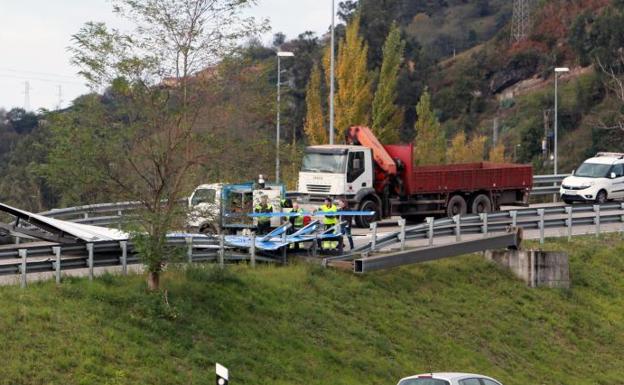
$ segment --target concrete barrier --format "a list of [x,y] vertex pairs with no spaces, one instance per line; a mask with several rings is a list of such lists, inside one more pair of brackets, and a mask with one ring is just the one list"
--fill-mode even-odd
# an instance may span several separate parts
[[539,250],[498,250],[494,251],[485,251],[485,258],[511,270],[517,277],[521,279],[530,287],[569,288],[570,284],[568,255],[563,252],[551,252]]

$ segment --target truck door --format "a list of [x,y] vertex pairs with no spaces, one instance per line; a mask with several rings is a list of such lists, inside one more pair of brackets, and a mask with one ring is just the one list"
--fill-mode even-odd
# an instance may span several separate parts
[[348,195],[355,194],[360,190],[364,188],[372,188],[373,186],[372,180],[371,157],[370,151],[353,151],[349,153],[348,159],[346,181],[346,191]]
[[624,164],[616,164],[612,167],[611,172],[615,174],[615,178],[612,180],[611,189],[611,193],[609,194],[609,198],[615,198],[619,199],[624,197]]

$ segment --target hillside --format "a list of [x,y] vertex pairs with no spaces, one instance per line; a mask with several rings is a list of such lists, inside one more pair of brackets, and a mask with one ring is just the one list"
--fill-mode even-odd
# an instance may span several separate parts
[[232,384],[394,384],[400,376],[431,370],[455,370],[483,372],[501,379],[506,385],[547,384],[620,384],[624,369],[621,357],[624,346],[624,263],[621,257],[624,250],[619,236],[599,240],[585,239],[547,244],[545,248],[575,250],[571,256],[572,290],[529,289],[506,272],[474,255],[364,276],[300,265],[281,268],[228,267],[224,273],[209,267],[167,273],[164,294],[146,294],[142,277],[103,276],[92,283],[82,279],[70,279],[57,288],[52,282],[36,284],[25,290],[14,287],[0,287],[0,344],[9,348],[0,351],[0,384],[213,384],[215,360],[230,367]]

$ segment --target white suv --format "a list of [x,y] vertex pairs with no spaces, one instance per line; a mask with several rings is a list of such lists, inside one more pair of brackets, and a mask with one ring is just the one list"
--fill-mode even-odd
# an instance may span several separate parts
[[477,374],[463,373],[430,373],[426,374],[422,374],[404,378],[399,381],[398,385],[502,385],[500,382],[490,377]]
[[598,153],[595,157],[588,159],[577,168],[571,175],[563,180],[560,190],[560,197],[567,205],[576,201],[583,202],[590,202],[603,203],[608,200],[624,198],[624,153]]

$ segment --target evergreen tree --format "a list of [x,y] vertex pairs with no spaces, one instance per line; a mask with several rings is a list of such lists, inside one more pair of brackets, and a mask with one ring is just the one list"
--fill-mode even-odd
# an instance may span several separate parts
[[403,110],[395,104],[397,97],[397,87],[398,75],[401,63],[403,59],[403,54],[405,45],[401,38],[400,29],[394,23],[386,40],[383,50],[383,62],[381,68],[379,80],[372,106],[372,128],[378,139],[383,143],[395,143],[399,141],[399,131],[403,123]]
[[347,27],[345,38],[339,44],[336,67],[336,74],[337,90],[335,96],[335,128],[337,137],[342,138],[349,127],[356,125],[368,125],[370,118],[369,113],[372,101],[371,82],[367,68],[367,59],[368,47],[359,33],[360,17],[358,13]]
[[318,64],[315,64],[312,71],[306,94],[306,115],[304,128],[309,144],[313,145],[322,144],[326,144],[328,141],[328,135],[324,123],[324,119],[321,96],[321,72]]
[[443,131],[437,118],[433,112],[431,106],[431,96],[427,90],[421,96],[420,100],[416,108],[418,119],[415,125],[416,136],[415,141],[415,151],[414,158],[417,164],[442,164],[445,160],[445,136]]

